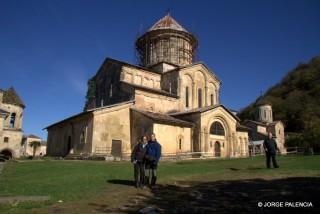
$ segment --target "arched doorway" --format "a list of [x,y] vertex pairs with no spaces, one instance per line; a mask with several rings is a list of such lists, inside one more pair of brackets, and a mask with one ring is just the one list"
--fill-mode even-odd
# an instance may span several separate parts
[[11,151],[7,149],[5,149],[1,151],[0,154],[0,161],[3,160],[4,161],[5,160],[9,160],[13,158],[13,155]]
[[226,133],[224,128],[221,122],[217,121],[215,121],[211,124],[209,132],[210,134],[210,141],[211,139],[214,143],[214,156],[216,157],[220,157],[222,156],[221,151],[221,147],[225,147],[221,145],[221,141],[223,141],[223,143],[226,139],[225,138]]
[[215,157],[220,157],[221,155],[221,145],[219,141],[216,141],[214,147],[214,151]]

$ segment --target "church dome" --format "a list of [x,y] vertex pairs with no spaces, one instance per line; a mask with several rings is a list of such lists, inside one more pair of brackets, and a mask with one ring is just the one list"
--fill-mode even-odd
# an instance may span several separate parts
[[174,20],[169,14],[162,18],[153,25],[148,31],[151,31],[165,29],[170,29],[179,31],[183,31],[187,33],[189,32],[185,29],[175,20]]
[[174,19],[168,14],[162,18],[158,21],[146,32],[136,40],[136,49],[138,54],[140,66],[151,67],[156,64],[163,62],[173,64],[179,66],[183,66],[188,65],[193,63],[198,42],[195,36],[189,32],[184,28]]

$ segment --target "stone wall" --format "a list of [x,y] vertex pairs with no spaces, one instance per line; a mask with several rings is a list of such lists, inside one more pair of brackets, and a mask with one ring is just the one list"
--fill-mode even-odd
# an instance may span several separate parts
[[92,140],[93,122],[93,118],[92,113],[88,112],[87,113],[52,126],[48,128],[47,153],[48,155],[53,156],[65,156],[69,154],[73,154],[92,153]]
[[164,90],[172,94],[179,95],[178,92],[179,82],[178,84],[179,78],[179,71],[176,70],[174,71],[167,72],[162,75],[161,83],[161,87],[163,91]]
[[134,95],[125,91],[121,90],[121,76],[123,65],[120,63],[110,60],[106,60],[103,64],[97,73],[92,79],[94,87],[94,98],[92,98],[91,102],[94,102],[89,104],[90,108],[89,109],[105,106],[131,100]]
[[134,98],[134,91],[131,86],[131,88],[122,83],[127,83],[131,85],[135,85],[148,88],[157,90],[161,90],[161,75],[157,73],[153,72],[140,68],[128,65],[124,63],[112,60],[106,60],[103,64],[97,73],[92,79],[94,87],[94,92],[95,96],[91,102],[95,102],[88,105],[91,109],[99,107],[118,103],[131,100]]
[[120,80],[128,83],[142,86],[154,89],[156,89],[160,90],[161,75],[157,73],[151,72],[146,70],[138,69],[127,66],[123,66],[122,68]]
[[234,156],[237,157],[242,157],[247,156],[249,155],[248,148],[249,139],[248,132],[242,132],[238,131],[236,135],[237,139],[235,143],[236,143],[234,151]]
[[130,107],[133,104],[127,104],[125,105],[121,105],[110,108],[103,109],[94,111],[93,132],[93,138],[92,153],[102,153],[109,154],[114,150],[113,146],[113,142],[121,144],[121,152],[124,157],[131,153],[131,144],[130,139],[131,141],[130,130]]
[[[20,157],[20,156],[22,152],[22,146],[21,146],[23,134],[22,128],[23,118],[23,108],[19,106],[10,104],[2,103],[0,103],[0,108],[10,113],[8,115],[0,118],[0,152],[7,150],[11,152],[14,158]],[[13,114],[15,114],[15,118],[13,124],[10,123],[12,113]],[[7,142],[5,142],[5,138]]]
[[[0,142],[0,152],[5,150],[9,150],[12,154],[14,158],[16,158],[20,157],[21,153],[21,145],[23,134],[23,132],[18,130],[10,130],[4,129],[2,133],[2,136],[0,136],[2,139]],[[4,142],[4,138],[7,137],[8,137],[8,142]]]
[[[8,104],[2,103],[1,106],[2,109],[10,113],[6,118],[4,122],[4,128],[11,128],[15,129],[20,130],[22,129],[23,115],[23,108],[19,106],[15,105]],[[15,113],[15,120],[14,125],[12,128],[10,125],[10,121],[12,113]]]
[[169,112],[176,112],[178,109],[179,100],[176,98],[163,95],[149,92],[137,89],[135,91],[135,104],[136,108],[145,109],[143,110],[158,112],[166,113]]
[[192,151],[195,152],[201,152],[200,141],[201,120],[201,116],[200,113],[195,113],[191,114],[187,114],[179,115],[175,116],[176,118],[190,122],[194,124],[194,126],[192,132],[192,145],[191,143]]
[[284,153],[286,152],[285,143],[284,126],[282,122],[279,121],[268,127],[269,129],[273,134],[276,139],[278,147],[279,147],[280,151]]
[[156,138],[161,145],[162,147],[162,155],[164,156],[169,155],[173,155],[179,153],[191,152],[192,151],[191,144],[192,146],[192,141],[191,128],[164,124],[154,123],[153,128],[153,132],[155,133],[156,137]]

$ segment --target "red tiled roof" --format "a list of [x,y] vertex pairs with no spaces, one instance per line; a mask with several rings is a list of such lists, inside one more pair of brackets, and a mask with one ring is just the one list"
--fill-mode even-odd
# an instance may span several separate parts
[[169,14],[162,18],[153,25],[148,31],[150,31],[162,29],[172,29],[174,30],[187,32],[189,32],[185,29],[175,20],[169,15]]

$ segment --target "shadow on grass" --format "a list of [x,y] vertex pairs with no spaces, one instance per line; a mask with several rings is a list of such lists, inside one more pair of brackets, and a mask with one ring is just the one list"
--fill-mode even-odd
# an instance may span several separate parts
[[267,168],[259,167],[250,167],[246,169],[251,170],[262,170]]
[[132,180],[125,180],[117,179],[114,179],[106,181],[109,183],[123,185],[130,186],[134,186],[134,181]]
[[259,167],[249,167],[244,169],[236,168],[227,168],[232,171],[247,170],[262,170],[267,168]]
[[[152,191],[153,197],[146,197],[137,194],[132,200],[133,202],[116,209],[106,209],[106,207],[95,207],[98,211],[107,213],[111,212],[124,213],[137,213],[141,208],[151,206],[157,209],[157,213],[274,213],[285,211],[307,213],[319,213],[320,209],[319,205],[320,177],[297,177],[271,180],[255,179],[208,182],[204,183],[194,182],[183,183],[175,185],[159,185]],[[258,202],[312,202],[314,208],[258,208]]]
[[235,168],[228,168],[232,171],[239,171],[241,169]]

